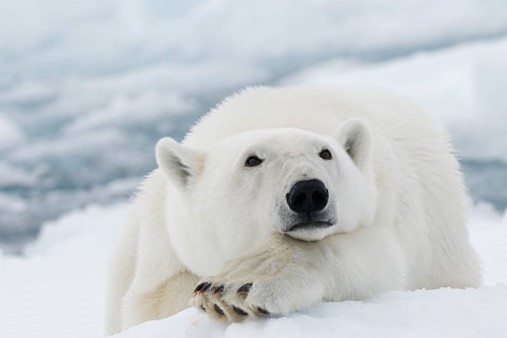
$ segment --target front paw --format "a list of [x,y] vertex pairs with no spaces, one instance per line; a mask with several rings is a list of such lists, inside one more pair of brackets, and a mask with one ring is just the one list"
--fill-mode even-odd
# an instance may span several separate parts
[[199,283],[195,289],[192,300],[193,305],[204,310],[214,318],[230,322],[238,322],[248,318],[254,318],[289,314],[322,299],[326,283],[324,280],[328,274],[322,274],[322,267],[327,266],[324,254],[319,250],[312,249],[314,245],[297,241],[283,237],[274,237],[267,245],[265,249],[256,254],[247,256],[234,260],[227,264],[222,273],[217,276],[206,279]]
[[209,280],[200,282],[195,289],[193,295],[192,303],[216,319],[231,322],[239,322],[249,318],[254,318],[270,316],[273,312],[269,311],[270,304],[263,299],[262,294],[268,295],[262,282],[256,283],[249,281],[232,281],[226,282],[218,279],[213,281]]

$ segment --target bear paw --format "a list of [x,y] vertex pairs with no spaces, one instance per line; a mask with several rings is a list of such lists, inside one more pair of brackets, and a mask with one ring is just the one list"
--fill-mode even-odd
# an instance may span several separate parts
[[256,284],[249,282],[232,282],[226,283],[217,281],[203,281],[197,285],[193,293],[193,305],[201,309],[216,319],[231,322],[239,322],[249,318],[256,318],[269,316],[273,313],[266,308],[270,305],[265,303],[259,295],[267,292],[259,292],[262,287],[262,283]]
[[255,318],[286,314],[296,309],[292,296],[297,283],[286,283],[290,280],[294,280],[295,276],[291,275],[298,269],[288,268],[288,255],[284,254],[272,255],[269,251],[248,257],[244,257],[230,263],[221,275],[201,281],[194,290],[192,303],[216,319],[232,322],[240,322],[247,318]]
[[[322,250],[312,249],[312,245],[283,237],[273,237],[265,249],[255,254],[239,258],[230,262],[220,275],[202,280],[196,287],[193,293],[192,304],[201,309],[214,318],[229,322],[239,322],[249,318],[259,318],[271,316],[285,315],[303,308],[322,299],[328,282],[324,280],[328,274],[326,270],[327,265]],[[318,260],[323,264],[314,264]]]

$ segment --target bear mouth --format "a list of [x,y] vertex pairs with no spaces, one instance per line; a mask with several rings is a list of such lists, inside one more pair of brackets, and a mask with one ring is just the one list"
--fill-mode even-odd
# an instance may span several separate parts
[[314,229],[325,228],[330,227],[334,225],[333,222],[329,221],[315,221],[307,220],[309,221],[304,221],[296,223],[290,226],[283,231],[286,232],[293,232],[299,230],[309,230]]

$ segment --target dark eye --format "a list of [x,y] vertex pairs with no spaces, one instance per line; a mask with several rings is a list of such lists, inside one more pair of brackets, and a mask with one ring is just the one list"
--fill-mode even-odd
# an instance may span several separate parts
[[246,159],[245,164],[246,167],[254,167],[259,165],[264,161],[255,155],[251,155]]
[[332,155],[330,151],[328,149],[324,149],[319,153],[319,157],[320,157],[325,160],[330,160],[332,159]]

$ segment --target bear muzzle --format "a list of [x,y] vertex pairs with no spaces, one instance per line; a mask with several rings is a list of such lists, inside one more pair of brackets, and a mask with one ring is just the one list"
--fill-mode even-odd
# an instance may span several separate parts
[[325,210],[329,201],[329,193],[323,182],[317,179],[297,181],[286,195],[286,199],[289,209],[293,212],[290,224],[283,229],[283,232],[293,232],[299,230],[307,230],[330,227],[334,225],[334,222]]

